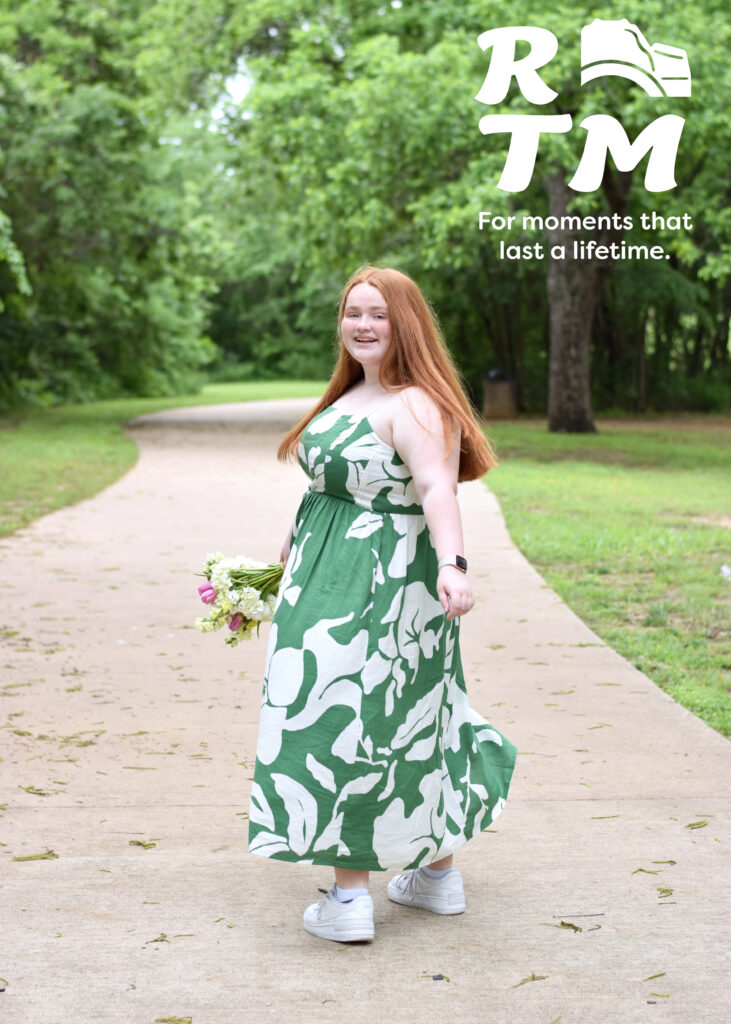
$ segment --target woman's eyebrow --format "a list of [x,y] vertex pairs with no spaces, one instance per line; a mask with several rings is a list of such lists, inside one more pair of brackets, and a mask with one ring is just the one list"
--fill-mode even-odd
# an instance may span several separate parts
[[[377,305],[375,306],[369,306],[363,307],[368,310],[383,312],[387,312],[387,305]],[[355,311],[360,309],[361,307],[357,305],[348,303],[345,308],[345,311]]]

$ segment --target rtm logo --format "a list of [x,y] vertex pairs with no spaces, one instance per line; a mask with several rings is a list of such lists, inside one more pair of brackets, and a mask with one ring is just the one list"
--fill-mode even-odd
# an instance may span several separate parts
[[[626,77],[639,85],[651,96],[690,96],[691,78],[686,51],[661,44],[649,45],[637,27],[625,19],[614,21],[595,20],[581,31],[581,85],[595,78],[608,75]],[[670,114],[659,117],[644,129],[631,144],[620,122],[608,115],[596,114],[584,118],[579,125],[587,131],[584,150],[576,173],[568,184],[574,191],[591,192],[600,188],[608,152],[619,171],[630,171],[650,151],[645,176],[645,189],[651,192],[662,192],[675,187],[675,161],[685,118]],[[543,82],[536,70],[552,61],[558,50],[558,40],[550,30],[532,26],[513,26],[487,30],[478,39],[480,49],[493,51],[485,81],[475,99],[490,106],[504,101],[514,76],[524,98],[537,106],[549,103],[559,95]],[[534,169],[541,132],[564,133],[572,128],[572,115],[485,115],[478,124],[482,134],[511,133],[510,145],[498,187],[508,192],[521,192],[529,185]],[[515,48],[519,39],[530,44],[530,52],[516,61]]]

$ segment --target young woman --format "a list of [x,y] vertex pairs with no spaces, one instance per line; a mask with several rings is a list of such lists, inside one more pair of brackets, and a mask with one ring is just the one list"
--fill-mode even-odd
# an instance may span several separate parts
[[373,904],[368,890],[369,870],[399,869],[388,885],[388,897],[398,904],[454,915],[466,909],[461,876],[451,863],[454,850],[493,821],[504,805],[515,760],[515,748],[468,706],[459,652],[459,618],[473,607],[456,495],[457,481],[479,478],[496,460],[471,411],[434,316],[413,279],[395,269],[364,266],[349,279],[342,294],[338,322],[340,357],[325,395],[280,444],[279,458],[297,457],[311,480],[280,556],[286,565],[270,635],[250,815],[250,851],[282,860],[334,866],[336,882],[324,898],[304,911],[305,930],[336,942],[373,939]]

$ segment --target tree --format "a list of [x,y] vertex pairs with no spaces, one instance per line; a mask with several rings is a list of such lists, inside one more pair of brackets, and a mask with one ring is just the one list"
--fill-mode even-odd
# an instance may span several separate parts
[[[563,225],[569,213],[608,215],[614,224],[625,225],[628,213],[635,218],[650,205],[638,173],[618,171],[608,159],[600,189],[586,197],[571,191],[568,182],[578,165],[586,134],[575,127],[598,110],[615,116],[632,140],[654,119],[669,112],[687,117],[682,154],[678,162],[678,177],[682,184],[673,196],[651,197],[659,205],[671,213],[682,190],[687,202],[698,185],[698,175],[716,173],[719,137],[729,139],[729,119],[722,101],[707,111],[711,82],[716,96],[729,91],[729,74],[723,46],[717,44],[719,31],[728,35],[727,23],[717,20],[722,8],[713,3],[689,17],[687,8],[675,9],[672,5],[605,3],[591,14],[604,20],[627,18],[631,22],[646,26],[654,38],[683,45],[689,52],[694,78],[694,99],[651,100],[639,87],[622,78],[601,79],[582,89],[577,86],[579,59],[578,31],[590,17],[580,3],[541,16],[540,24],[554,33],[560,42],[557,55],[541,74],[558,96],[539,112],[571,116],[574,127],[569,135],[550,135],[542,138],[535,173],[548,195],[548,210],[559,226],[547,231],[549,247],[558,246],[569,254],[580,237],[605,246],[621,241],[626,229],[622,226],[590,232]],[[590,379],[590,352],[595,316],[604,283],[612,271],[613,260],[593,257],[582,259],[550,259],[547,282],[550,316],[550,358],[548,409],[550,429],[560,431],[594,431]],[[678,262],[687,257],[690,232],[675,233],[668,246]],[[532,3],[510,6],[513,24],[527,24],[534,10]],[[515,91],[504,107],[512,112],[536,111]],[[709,213],[694,204],[703,220]],[[705,255],[695,248],[695,258],[703,261]],[[709,131],[709,119],[714,121],[714,131]]]
[[[14,241],[12,221],[6,212],[0,208],[0,271],[5,279],[3,291],[20,295],[31,295],[31,290],[22,253]],[[0,138],[5,136],[6,113],[9,106],[22,100],[22,88],[19,81],[18,71],[14,64],[4,56],[0,56]],[[6,307],[0,291],[0,313]],[[0,201],[6,197],[5,191],[0,187]],[[3,152],[0,148],[0,167],[3,157]]]
[[5,208],[32,287],[22,294],[7,274],[0,282],[7,308],[0,318],[0,400],[5,404],[28,399],[75,401],[127,391],[149,394],[183,390],[194,384],[196,370],[212,358],[215,350],[205,336],[206,294],[211,288],[213,223],[202,211],[201,196],[207,181],[190,177],[196,131],[190,120],[178,123],[179,137],[169,135],[169,103],[161,96],[157,104],[135,63],[144,44],[139,23],[144,4],[109,0],[93,6],[79,0],[38,4],[28,0],[20,4],[0,3],[0,35],[15,85],[3,104],[2,175]]

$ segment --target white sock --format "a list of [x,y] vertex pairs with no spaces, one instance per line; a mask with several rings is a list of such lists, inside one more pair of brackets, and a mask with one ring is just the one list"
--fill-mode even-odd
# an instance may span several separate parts
[[353,888],[344,889],[335,884],[333,887],[333,893],[336,900],[340,903],[346,903],[351,901],[357,897],[364,895],[368,895],[369,891],[367,888]]
[[442,879],[453,869],[451,868],[437,870],[427,866],[424,866],[419,869],[427,876],[432,879]]

